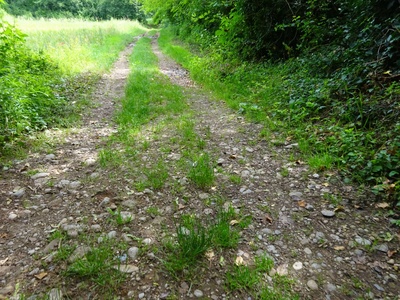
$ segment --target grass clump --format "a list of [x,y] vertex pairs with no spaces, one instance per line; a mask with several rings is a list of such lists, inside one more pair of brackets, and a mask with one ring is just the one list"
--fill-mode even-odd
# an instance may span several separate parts
[[83,257],[78,259],[69,265],[65,272],[65,276],[73,278],[75,280],[83,281],[95,286],[99,293],[110,293],[114,291],[124,282],[125,278],[124,273],[120,272],[121,262],[115,254],[115,250],[111,241],[105,241],[98,246],[90,248],[92,249]]
[[181,217],[180,223],[176,227],[176,237],[169,239],[165,244],[166,252],[168,253],[164,264],[167,270],[176,277],[186,274],[191,274],[201,262],[206,252],[215,249],[236,248],[239,242],[240,232],[240,226],[234,226],[238,223],[235,219],[239,217],[231,206],[228,210],[220,210],[214,220],[207,219],[203,222],[200,218],[193,215],[185,215]]
[[267,285],[264,275],[270,273],[274,265],[274,261],[271,257],[264,255],[255,256],[254,265],[247,265],[241,264],[233,266],[226,274],[225,283],[228,289],[232,291],[245,291],[251,295],[256,299],[263,300],[291,300],[300,299],[297,294],[293,293],[292,289],[294,281],[286,276],[275,275],[273,276],[271,285]]
[[107,210],[113,218],[112,217],[111,221],[116,223],[119,226],[125,225],[131,222],[133,218],[131,214],[126,213],[122,212],[121,211],[119,208],[115,211],[111,210],[109,207]]
[[212,236],[207,228],[203,225],[199,219],[191,215],[187,216],[183,216],[181,220],[181,224],[176,227],[176,241],[170,241],[165,245],[170,254],[165,262],[165,266],[167,270],[174,274],[179,273],[195,264],[202,255],[211,247],[212,241]]
[[207,153],[203,153],[195,158],[189,171],[188,178],[196,185],[200,188],[204,189],[212,186],[214,182],[214,170],[213,165],[209,156]]
[[151,188],[156,190],[162,188],[167,180],[169,176],[167,167],[163,161],[159,161],[157,164],[149,168],[146,168],[142,169],[142,172],[146,178],[146,179],[140,181],[135,184],[135,186],[137,190],[142,191],[147,188]]

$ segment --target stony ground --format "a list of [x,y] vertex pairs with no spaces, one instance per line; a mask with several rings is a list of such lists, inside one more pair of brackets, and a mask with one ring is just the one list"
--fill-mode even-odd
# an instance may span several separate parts
[[[225,272],[240,257],[249,264],[258,253],[268,253],[275,261],[274,271],[294,279],[293,290],[299,294],[301,299],[400,299],[400,277],[399,229],[390,225],[383,209],[370,204],[371,196],[360,187],[343,184],[335,172],[314,172],[302,161],[291,159],[297,148],[296,143],[289,140],[281,144],[263,138],[261,125],[253,124],[215,99],[189,79],[188,73],[161,53],[154,38],[153,50],[159,59],[160,71],[184,89],[195,131],[206,143],[206,149],[215,160],[216,183],[209,189],[200,189],[191,184],[183,170],[175,166],[182,158],[184,149],[177,142],[176,131],[158,125],[167,121],[158,118],[143,128],[141,135],[147,144],[138,151],[136,160],[147,166],[161,157],[168,166],[169,179],[161,189],[147,188],[140,192],[134,189],[136,178],[123,167],[100,167],[99,153],[107,144],[108,139],[119,130],[112,117],[118,108],[118,99],[123,96],[126,79],[129,73],[128,55],[134,48],[134,43],[123,52],[111,73],[103,76],[93,96],[94,107],[84,115],[82,126],[65,131],[53,130],[46,131],[47,143],[43,150],[31,153],[26,159],[3,166],[0,172],[0,299],[17,298],[19,294],[34,297],[45,294],[51,299],[185,299],[192,298],[215,299],[252,299],[247,290],[231,291],[225,287]],[[163,267],[163,240],[168,232],[174,232],[176,222],[182,214],[194,214],[204,218],[212,218],[216,212],[218,199],[223,199],[223,206],[232,205],[244,217],[251,217],[251,224],[242,231],[238,247],[209,255],[196,271],[197,275],[173,277]],[[102,296],[92,285],[82,285],[80,281],[66,277],[64,271],[76,258],[85,254],[105,237],[128,245],[126,254],[116,250],[115,256],[123,261],[122,270],[128,275],[113,296]],[[64,261],[54,260],[63,243],[73,246],[74,252]],[[110,211],[118,211],[130,221],[122,225],[110,221]],[[56,232],[60,232],[65,238],[49,239]],[[94,246],[87,241],[87,236],[96,236]],[[265,281],[270,281],[272,274],[265,274]],[[220,263],[223,255],[226,265]]]

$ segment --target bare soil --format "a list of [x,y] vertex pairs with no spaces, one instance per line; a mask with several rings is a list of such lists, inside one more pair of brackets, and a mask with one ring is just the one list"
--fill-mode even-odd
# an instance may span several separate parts
[[[304,299],[400,299],[400,277],[399,229],[390,224],[383,209],[376,208],[371,196],[360,187],[344,184],[335,172],[313,172],[304,162],[290,160],[290,154],[298,150],[296,143],[288,140],[279,146],[261,136],[262,126],[248,121],[191,80],[187,71],[160,52],[155,38],[152,49],[159,59],[160,71],[175,84],[182,87],[193,115],[197,134],[207,141],[206,149],[216,161],[216,181],[214,187],[203,191],[190,184],[185,175],[174,166],[184,150],[172,142],[175,132],[165,129],[154,138],[153,129],[160,120],[155,120],[143,129],[142,135],[149,141],[149,148],[139,152],[139,158],[145,166],[161,157],[169,167],[169,179],[164,187],[159,190],[134,191],[133,184],[136,180],[123,167],[101,168],[99,162],[99,151],[106,146],[109,137],[119,131],[113,119],[119,100],[123,95],[129,68],[128,56],[134,48],[134,42],[123,52],[110,73],[103,76],[93,96],[94,107],[84,114],[82,126],[67,131],[46,130],[49,146],[39,152],[31,152],[26,159],[14,161],[0,170],[0,299],[10,299],[13,294],[40,295],[55,289],[63,294],[65,299],[106,299],[91,287],[81,287],[78,280],[68,280],[62,275],[67,265],[52,262],[52,254],[60,245],[50,245],[49,237],[56,229],[68,232],[69,243],[82,247],[85,235],[115,232],[117,240],[141,248],[140,256],[126,263],[131,269],[121,288],[112,296],[121,299],[167,299],[173,295],[181,299],[195,298],[214,299],[252,299],[247,291],[230,292],[224,284],[225,274],[238,256],[250,264],[256,255],[264,251],[275,260],[275,271],[288,274],[296,283],[293,288]],[[162,266],[162,243],[166,231],[173,232],[178,218],[183,214],[192,214],[211,219],[216,212],[215,201],[221,198],[245,216],[252,216],[252,223],[242,233],[238,248],[219,253],[202,263],[197,271],[198,276],[174,278]],[[121,227],[109,222],[107,208],[121,207],[132,215],[133,221]],[[241,178],[239,183],[233,183],[228,174]],[[169,146],[169,153],[161,152],[161,148]],[[221,255],[225,259],[226,265],[219,264]],[[148,213],[155,206],[159,214]],[[177,192],[173,186],[177,181],[180,188]],[[138,237],[142,243],[128,236]]]

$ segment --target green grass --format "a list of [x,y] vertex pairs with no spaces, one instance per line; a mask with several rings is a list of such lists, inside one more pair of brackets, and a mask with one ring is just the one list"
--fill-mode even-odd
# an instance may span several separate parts
[[73,278],[74,281],[85,282],[91,285],[94,285],[95,290],[104,295],[108,293],[109,294],[117,290],[120,285],[124,282],[126,278],[125,274],[119,271],[119,267],[121,266],[121,262],[116,254],[112,240],[107,240],[98,245],[94,246],[83,258],[79,258],[68,266],[64,274],[67,277]]
[[[347,91],[338,78],[323,78],[312,69],[317,60],[308,58],[288,60],[284,62],[244,63],[237,61],[223,59],[223,55],[215,51],[191,52],[191,46],[175,40],[174,28],[162,29],[159,41],[161,49],[189,70],[192,77],[233,109],[264,126],[260,137],[267,138],[276,146],[284,146],[287,137],[293,138],[292,143],[298,142],[299,146],[293,150],[298,158],[309,163],[312,169],[322,171],[337,168],[350,180],[370,186],[371,191],[395,203],[400,203],[400,174],[397,170],[400,166],[400,152],[396,150],[400,147],[400,127],[397,110],[393,109],[400,94],[400,84],[392,83],[377,93],[370,95],[359,95],[360,91]],[[337,94],[339,89],[343,94]]]
[[176,241],[172,240],[167,242],[165,246],[169,254],[164,264],[167,270],[173,274],[176,275],[186,269],[195,265],[198,261],[210,247],[212,242],[212,237],[207,227],[203,225],[199,219],[190,215],[186,215],[181,218],[181,223],[176,228]]
[[120,226],[128,224],[132,221],[132,217],[131,215],[123,214],[120,209],[115,210],[117,211],[112,211],[109,207],[107,210],[110,214],[112,216],[111,221],[111,222],[115,222],[118,226]]
[[148,168],[146,167],[141,169],[146,178],[136,183],[135,182],[135,186],[138,191],[142,191],[147,188],[151,188],[156,190],[162,188],[166,182],[169,176],[168,174],[168,170],[164,162],[160,160],[159,162]]
[[0,153],[7,160],[9,156],[25,157],[27,148],[32,148],[33,144],[44,146],[26,137],[35,133],[55,126],[59,127],[78,126],[82,110],[90,105],[88,99],[93,87],[103,73],[109,70],[121,51],[136,36],[148,30],[136,22],[124,21],[116,21],[94,22],[72,19],[42,19],[38,20],[30,19],[14,19],[8,15],[7,20],[22,30],[26,35],[25,40],[20,32],[12,27],[0,39],[8,40],[7,47],[3,49],[2,68],[5,72],[0,77],[0,97],[2,101],[2,109],[0,113]]
[[293,287],[294,281],[286,276],[274,275],[272,278],[272,286],[264,280],[264,275],[269,273],[274,266],[274,260],[270,257],[265,255],[255,256],[254,265],[235,265],[226,273],[225,282],[228,289],[232,291],[245,291],[250,295],[254,296],[255,299],[264,300],[291,300],[300,299],[298,295],[293,292]]
[[195,156],[193,160],[192,164],[189,170],[188,177],[194,184],[200,188],[205,189],[212,186],[214,182],[214,169],[213,164],[207,152],[202,154]]
[[239,241],[241,226],[236,225],[239,221],[235,221],[240,218],[231,207],[227,210],[220,208],[214,220],[207,219],[203,220],[193,215],[185,215],[181,217],[180,222],[176,227],[176,238],[169,238],[164,245],[167,255],[164,264],[167,270],[176,277],[189,274],[197,276],[196,272],[192,272],[202,265],[204,255],[208,250],[215,249],[237,248]]
[[35,19],[19,18],[14,21],[20,29],[27,34],[26,42],[29,47],[35,51],[43,51],[51,57],[61,68],[65,74],[73,74],[89,72],[100,73],[107,71],[127,44],[132,41],[133,37],[143,33],[148,30],[136,21],[115,20],[109,21],[88,21],[76,19]]
[[127,135],[132,128],[137,128],[160,116],[171,114],[176,115],[182,112],[187,106],[184,100],[184,97],[180,88],[169,83],[168,79],[159,72],[157,58],[151,51],[151,39],[147,38],[141,38],[137,44],[131,57],[131,67],[132,71],[128,79],[126,91],[126,95],[122,102],[122,109],[117,117],[117,121]]

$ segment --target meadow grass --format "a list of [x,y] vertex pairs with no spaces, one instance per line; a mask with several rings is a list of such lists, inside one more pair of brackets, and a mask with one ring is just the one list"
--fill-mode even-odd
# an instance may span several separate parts
[[136,21],[121,20],[101,21],[88,21],[76,19],[38,19],[16,18],[12,22],[27,35],[26,40],[28,47],[35,51],[41,51],[50,56],[60,67],[64,74],[73,74],[89,72],[102,73],[109,70],[119,54],[128,43],[132,41],[134,37],[146,32],[146,28]]

